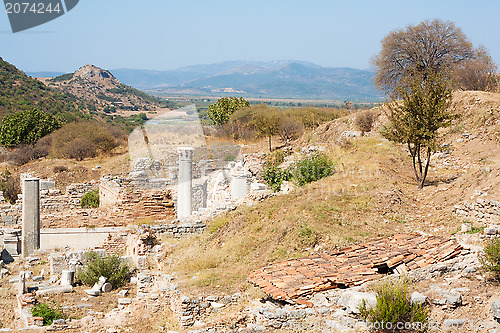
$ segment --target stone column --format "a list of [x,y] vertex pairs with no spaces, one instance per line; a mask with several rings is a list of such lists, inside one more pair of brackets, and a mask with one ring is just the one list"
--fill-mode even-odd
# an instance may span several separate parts
[[243,172],[237,172],[232,175],[231,183],[230,187],[231,191],[231,198],[234,202],[235,201],[241,197],[245,196],[247,192],[247,178],[245,173]]
[[22,230],[22,257],[29,257],[35,250],[40,248],[40,188],[39,186],[40,182],[38,178],[29,178],[23,180],[23,187]]
[[179,219],[187,218],[187,217],[191,216],[192,210],[192,162],[193,156],[195,149],[191,147],[178,147],[179,159],[178,186],[177,213]]
[[69,270],[62,270],[61,277],[61,286],[72,286],[74,279],[74,272]]

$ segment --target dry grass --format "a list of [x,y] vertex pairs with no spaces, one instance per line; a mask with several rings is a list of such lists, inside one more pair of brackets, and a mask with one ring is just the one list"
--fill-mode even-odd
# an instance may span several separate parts
[[[414,179],[409,157],[402,146],[392,144],[373,131],[367,136],[350,140],[348,145],[339,146],[337,139],[343,131],[355,129],[355,114],[325,124],[296,141],[297,151],[308,145],[320,145],[336,161],[336,172],[333,176],[307,185],[285,195],[280,195],[249,207],[240,207],[235,211],[211,221],[206,232],[196,238],[181,240],[170,255],[172,263],[168,269],[178,272],[183,285],[194,293],[248,291],[251,287],[245,282],[247,277],[254,269],[277,261],[300,257],[319,251],[330,251],[350,244],[396,233],[420,231],[446,236],[456,232],[463,220],[451,213],[454,205],[468,200],[476,188],[489,188],[490,192],[495,184],[500,184],[500,176],[491,177],[494,172],[485,175],[483,167],[500,168],[500,161],[495,154],[484,155],[485,148],[497,152],[492,135],[497,117],[491,109],[500,110],[500,95],[470,93],[464,94],[458,93],[454,106],[457,112],[467,115],[454,124],[455,130],[443,131],[443,142],[452,147],[454,158],[460,159],[460,164],[453,163],[449,166],[436,164],[440,160],[432,161],[429,177],[430,183],[422,190],[418,190]],[[464,132],[483,133],[488,134],[488,139],[481,138],[460,145],[455,142]],[[383,121],[383,115],[376,122],[375,129],[382,127]],[[249,148],[254,151],[259,144]]]
[[[387,213],[384,197],[393,185],[391,167],[396,168],[395,164],[401,153],[389,143],[378,138],[367,137],[356,140],[352,149],[346,150],[332,146],[328,152],[332,156],[336,157],[338,170],[334,175],[323,180],[306,185],[289,194],[276,196],[256,205],[240,207],[235,211],[211,221],[205,233],[194,238],[180,240],[169,256],[173,263],[169,268],[181,274],[184,281],[183,286],[195,292],[200,288],[213,289],[228,293],[239,291],[248,291],[250,287],[245,281],[248,275],[256,268],[276,261],[305,256],[317,251],[328,251],[370,238],[392,234],[402,224],[396,219],[387,220],[382,214]],[[366,155],[376,155],[377,158],[367,159]],[[364,168],[359,168],[362,161]]]
[[14,321],[15,315],[15,308],[17,307],[16,298],[15,299],[16,292],[13,287],[13,284],[10,284],[8,281],[11,276],[6,276],[0,280],[0,328],[14,328],[12,325]]

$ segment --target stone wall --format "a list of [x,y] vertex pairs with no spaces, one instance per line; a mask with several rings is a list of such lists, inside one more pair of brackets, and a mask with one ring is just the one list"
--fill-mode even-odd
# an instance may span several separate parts
[[99,189],[99,194],[101,203],[101,207],[108,207],[112,209],[112,212],[115,217],[122,218],[129,220],[141,219],[168,220],[174,219],[176,215],[174,205],[174,201],[171,191],[162,186],[157,189],[145,189],[134,187],[134,180],[115,177],[108,177],[101,178]]
[[176,215],[171,191],[166,189],[159,190],[141,190],[123,191],[120,195],[118,200],[115,204],[113,213],[127,219],[139,219],[166,220],[174,219]]
[[500,202],[494,200],[482,198],[477,198],[476,202],[468,202],[455,206],[453,211],[458,215],[470,218],[477,219],[487,219],[495,221],[500,223]]
[[191,235],[196,234],[200,234],[206,229],[206,225],[201,221],[196,221],[193,223],[174,223],[179,221],[175,220],[173,224],[168,224],[156,225],[150,226],[151,231],[158,234],[165,234],[172,237],[177,238],[185,237]]
[[[40,212],[42,216],[56,212],[60,212],[72,210],[79,208],[81,198],[84,194],[93,190],[97,189],[97,182],[82,183],[72,184],[68,185],[64,193],[60,190],[55,188],[55,182],[44,180],[40,180]],[[21,222],[22,212],[22,194],[19,198],[14,205],[12,205],[4,200],[2,202],[3,194],[0,197],[0,208],[1,224],[5,226],[15,225]]]
[[[52,276],[61,274],[63,270],[76,271],[77,267],[82,265],[84,258],[85,251],[73,251],[75,252],[59,253],[51,253],[49,256],[50,274]],[[91,250],[97,253],[102,256],[106,255],[106,251],[101,249]]]
[[88,183],[77,183],[68,185],[65,193],[61,193],[61,191],[53,188],[40,191],[40,196],[41,214],[74,209],[80,207],[80,202],[83,195],[98,188],[98,183],[93,181]]

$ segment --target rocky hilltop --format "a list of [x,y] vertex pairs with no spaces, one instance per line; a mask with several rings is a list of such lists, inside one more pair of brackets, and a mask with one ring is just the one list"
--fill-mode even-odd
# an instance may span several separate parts
[[50,79],[41,79],[47,85],[66,93],[73,95],[84,104],[91,111],[101,111],[107,114],[114,114],[129,115],[144,112],[156,112],[158,108],[167,107],[166,102],[148,95],[129,86],[122,84],[110,71],[88,64],[83,66],[73,73],[66,74]]

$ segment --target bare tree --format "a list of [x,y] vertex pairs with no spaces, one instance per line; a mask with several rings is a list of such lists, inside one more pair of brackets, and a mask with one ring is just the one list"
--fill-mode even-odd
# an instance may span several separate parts
[[497,67],[485,48],[482,46],[475,50],[473,58],[465,60],[460,63],[455,65],[453,69],[453,75],[456,88],[464,90],[492,91],[496,88],[498,83],[497,75]]
[[375,84],[381,89],[390,94],[396,92],[398,87],[405,82],[404,78],[414,73],[424,74],[430,71],[436,73],[446,69],[465,60],[473,57],[473,49],[471,43],[463,32],[453,22],[436,19],[432,21],[425,21],[415,26],[409,26],[404,29],[394,31],[388,34],[382,41],[382,51],[373,58],[373,63],[376,67],[376,73]]

